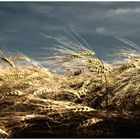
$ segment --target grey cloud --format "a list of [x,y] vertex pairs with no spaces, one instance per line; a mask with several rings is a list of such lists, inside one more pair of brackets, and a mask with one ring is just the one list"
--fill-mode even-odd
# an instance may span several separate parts
[[106,33],[107,29],[103,27],[98,27],[100,28],[96,28],[95,30],[98,34],[102,34]]
[[113,15],[124,14],[130,14],[128,15],[140,14],[140,8],[135,8],[137,9],[133,8],[119,8],[117,9],[108,11],[111,12],[109,13]]
[[[63,32],[67,29],[72,27],[80,34],[84,34],[88,36],[98,35],[102,36],[111,36],[115,35],[122,36],[135,37],[140,35],[140,31],[139,27],[140,23],[140,3],[132,2],[19,2],[13,2],[15,3],[9,2],[1,2],[0,5],[0,38],[4,38],[7,39],[15,35],[15,39],[19,36],[24,37],[27,41],[29,32],[33,32],[31,37],[35,39],[34,31],[42,32],[48,34],[52,31],[55,35],[59,32]],[[8,30],[14,33],[12,35],[4,32]]]

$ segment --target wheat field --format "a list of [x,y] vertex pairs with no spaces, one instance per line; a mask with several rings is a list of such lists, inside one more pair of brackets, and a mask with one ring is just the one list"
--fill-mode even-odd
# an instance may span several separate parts
[[36,61],[23,54],[13,55],[7,54],[0,50],[0,137],[3,138],[99,138],[118,138],[123,137],[127,138],[136,137],[140,137],[139,129],[140,127],[140,53],[138,53],[138,46],[135,44],[127,40],[121,40],[131,46],[131,49],[123,50],[119,50],[114,53],[122,58],[120,62],[116,60],[109,63],[102,60],[88,45],[85,41],[84,45],[80,42],[76,41],[72,41],[62,36],[53,38],[59,44],[51,50],[55,53],[51,56],[43,58],[44,62],[51,66],[54,65],[54,69],[49,68],[37,63]]

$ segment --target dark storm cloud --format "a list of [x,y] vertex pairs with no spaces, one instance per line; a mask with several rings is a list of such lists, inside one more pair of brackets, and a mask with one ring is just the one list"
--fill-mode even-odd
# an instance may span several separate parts
[[134,2],[136,3],[128,2],[130,3],[122,2],[75,2],[71,3],[67,2],[39,2],[41,3],[32,2],[22,3],[18,2],[8,3],[9,2],[3,3],[1,1],[0,6],[0,28],[3,29],[20,30],[24,29],[31,30],[63,30],[64,28],[68,28],[72,27],[77,29],[78,31],[83,32],[89,33],[110,34],[116,34],[127,35],[127,32],[130,36],[132,30],[133,34],[138,32],[140,21],[140,3]]
[[[100,46],[104,45],[107,42],[107,36],[112,36],[117,35],[117,36],[137,38],[139,45],[140,43],[139,39],[140,33],[140,27],[139,29],[140,21],[140,2],[0,2],[0,42],[3,41],[8,46],[18,49],[18,48],[23,49],[27,46],[34,48],[45,45],[46,42],[40,37],[36,36],[37,32],[42,32],[49,35],[51,33],[57,34],[59,32],[65,32],[66,29],[72,28],[76,30],[79,34],[85,35],[88,39],[93,37],[93,35],[95,39],[94,41]],[[98,44],[97,41],[100,39],[103,43]],[[110,37],[108,40],[111,42]],[[23,40],[24,44],[21,44]]]
[[[48,3],[44,4],[40,3],[40,4],[36,3],[30,5],[33,13],[35,13],[39,16],[46,19],[47,24],[42,27],[49,30],[54,29],[54,30],[72,27],[76,29],[80,32],[92,34],[92,33],[107,34],[113,34],[122,35],[126,36],[131,34],[131,30],[133,34],[140,32],[139,28],[140,20],[140,3],[131,3],[133,2],[126,3],[120,2],[122,3],[113,2],[115,3],[107,2],[100,2],[96,3],[94,2],[84,3],[86,2],[81,3],[77,2],[79,3]],[[50,25],[49,23],[50,20]]]

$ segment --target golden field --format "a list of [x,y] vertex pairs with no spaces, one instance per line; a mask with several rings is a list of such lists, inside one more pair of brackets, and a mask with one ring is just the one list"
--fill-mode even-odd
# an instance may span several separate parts
[[[132,49],[115,51],[115,53],[122,58],[120,62],[116,60],[109,63],[104,61],[92,50],[78,42],[74,42],[62,37],[60,38],[55,38],[59,44],[56,48],[52,49],[55,53],[50,57],[43,58],[47,64],[56,66],[52,69],[38,64],[33,60],[22,54],[16,55],[7,55],[1,51],[0,56],[0,60],[1,64],[0,69],[0,137],[3,138],[98,138],[96,137],[105,138],[118,138],[123,137],[127,138],[140,136],[139,130],[140,126],[140,54],[136,51],[132,50],[137,48],[132,42],[124,40],[126,43],[130,45]],[[57,67],[60,71],[63,70],[63,72],[58,72]]]

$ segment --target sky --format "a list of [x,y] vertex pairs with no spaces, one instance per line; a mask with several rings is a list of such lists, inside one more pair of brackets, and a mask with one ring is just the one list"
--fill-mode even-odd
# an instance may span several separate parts
[[109,50],[115,48],[119,47],[124,44],[120,43],[120,41],[115,39],[114,36],[117,36],[122,38],[126,38],[134,42],[138,45],[140,45],[140,2],[0,2],[0,47],[6,48],[8,50],[13,51],[22,52],[33,57],[38,57],[42,54],[45,53],[43,48],[51,46],[47,38],[46,38],[39,33],[42,33],[48,35],[56,36],[60,34],[64,35],[69,29],[73,29],[88,42],[91,47],[101,56],[103,56],[104,52]]

